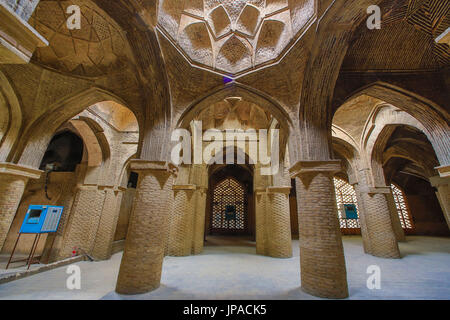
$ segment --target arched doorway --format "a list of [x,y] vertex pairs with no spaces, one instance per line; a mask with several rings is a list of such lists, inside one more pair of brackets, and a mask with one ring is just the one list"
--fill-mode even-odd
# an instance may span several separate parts
[[254,240],[255,236],[255,220],[253,190],[253,168],[248,165],[215,165],[210,168],[209,183],[209,192],[207,202],[206,226],[205,235],[234,236],[247,236]]
[[74,172],[77,165],[81,163],[82,160],[84,144],[82,139],[74,133],[67,130],[55,135],[52,139],[45,153],[42,162],[41,160],[40,170],[46,170],[46,166],[50,165],[54,166],[54,171],[70,172]]

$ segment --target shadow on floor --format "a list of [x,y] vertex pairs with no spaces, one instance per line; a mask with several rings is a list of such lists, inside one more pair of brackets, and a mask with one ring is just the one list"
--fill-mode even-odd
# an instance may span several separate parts
[[206,237],[205,246],[228,246],[251,247],[256,248],[256,242],[249,236],[242,236],[226,235],[220,236],[222,235],[215,235],[213,236],[208,236]]

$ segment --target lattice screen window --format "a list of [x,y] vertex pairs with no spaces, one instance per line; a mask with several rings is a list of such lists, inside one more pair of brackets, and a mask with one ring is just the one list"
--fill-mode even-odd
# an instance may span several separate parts
[[212,230],[218,230],[241,231],[245,230],[245,189],[239,182],[232,178],[227,178],[216,185],[213,195]]
[[394,198],[397,209],[401,224],[403,229],[413,229],[413,225],[412,220],[409,209],[406,203],[403,191],[397,186],[393,184],[391,184],[392,193]]
[[357,215],[355,220],[354,218],[349,219],[345,209],[345,205],[354,205],[358,212],[358,207],[356,195],[354,188],[349,184],[345,181],[339,178],[334,178],[335,191],[339,218],[340,226],[343,229],[360,229],[359,211]]

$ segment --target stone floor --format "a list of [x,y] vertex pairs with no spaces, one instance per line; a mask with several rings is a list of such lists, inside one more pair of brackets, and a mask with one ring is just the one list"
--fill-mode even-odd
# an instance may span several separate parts
[[[161,287],[153,292],[134,296],[121,296],[115,293],[114,289],[122,253],[115,254],[110,261],[96,262],[81,262],[76,264],[81,267],[81,290],[67,290],[66,285],[67,276],[66,266],[23,279],[0,285],[0,299],[227,299],[317,299],[300,290],[298,249],[294,249],[294,257],[290,259],[275,259],[256,255],[254,245],[247,241],[239,241],[240,246],[219,246],[220,240],[210,240],[202,255],[177,258],[168,256],[165,260]],[[343,238],[347,265],[350,299],[450,299],[450,238],[408,237],[407,242],[400,244],[403,259],[390,260],[378,258],[363,254],[361,238],[356,236],[348,237]],[[381,269],[381,290],[369,290],[365,284],[369,275],[366,272],[369,265],[378,265]],[[298,241],[294,241],[294,248],[298,248]]]
[[[10,258],[10,254],[0,254],[0,277],[3,275],[13,273],[25,271],[29,268],[28,267],[25,260],[28,258],[28,255],[22,254],[15,254],[12,260],[13,261],[10,265],[8,269],[6,269],[6,267]],[[30,270],[34,270],[38,268],[39,268],[40,264],[33,264],[30,266]],[[20,260],[22,261],[17,261]]]

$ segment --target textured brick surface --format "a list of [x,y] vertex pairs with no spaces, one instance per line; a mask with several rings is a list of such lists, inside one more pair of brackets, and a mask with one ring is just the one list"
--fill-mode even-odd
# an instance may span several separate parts
[[267,235],[266,226],[266,209],[267,195],[265,191],[255,191],[255,212],[256,234],[256,253],[262,255],[266,255],[268,251]]
[[92,251],[92,255],[97,259],[105,260],[111,258],[112,247],[120,210],[120,204],[122,200],[123,192],[120,190],[116,190],[109,188],[104,190],[105,196],[104,202],[98,228],[96,234]]
[[348,296],[346,268],[341,236],[338,219],[332,176],[332,172],[304,173],[296,178],[299,218],[300,261],[301,267],[301,284],[304,291],[316,296],[331,298],[344,298]]
[[289,195],[288,193],[269,193],[267,197],[267,213],[266,220],[268,233],[267,234],[268,250],[267,252],[269,256],[279,258],[288,258],[292,257],[292,241],[290,224]]
[[27,178],[6,174],[0,173],[0,249],[2,248],[13,220],[23,194],[27,182]]
[[376,190],[371,190],[369,194],[366,172],[361,171],[359,175],[359,181],[361,193],[361,199],[364,209],[364,218],[370,243],[368,247],[369,253],[375,256],[386,258],[400,258],[400,254],[396,237],[392,226],[391,215],[387,199],[385,193],[376,193]]
[[359,215],[361,227],[361,236],[362,236],[364,252],[366,253],[370,253],[370,241],[367,227],[366,214],[364,203],[361,192],[360,187],[358,183],[354,184],[355,191],[358,203]]
[[87,253],[92,253],[95,239],[99,226],[103,206],[105,199],[105,193],[98,190],[97,187],[83,187],[77,191],[74,202],[67,225],[65,227],[65,233],[62,247],[58,258],[66,258],[71,256],[74,247],[80,248]]
[[159,287],[160,283],[166,238],[163,233],[166,228],[168,217],[168,200],[172,191],[172,178],[168,172],[163,170],[147,170],[143,171],[139,171],[139,182],[132,214],[130,221],[129,232],[127,237],[123,256],[117,282],[116,291],[122,294],[136,294],[150,291]]
[[183,190],[174,190],[174,202],[172,211],[169,217],[169,221],[168,256],[186,256],[191,254],[194,232],[195,202],[194,190],[185,189]]
[[207,190],[206,188],[199,188],[195,193],[195,204],[194,208],[195,212],[194,223],[194,231],[192,247],[192,252],[194,255],[199,254],[203,252],[204,244],[205,217]]
[[405,233],[402,227],[398,213],[398,211],[392,193],[390,193],[385,195],[386,199],[387,200],[390,214],[391,222],[396,239],[400,242],[406,241],[405,234]]

